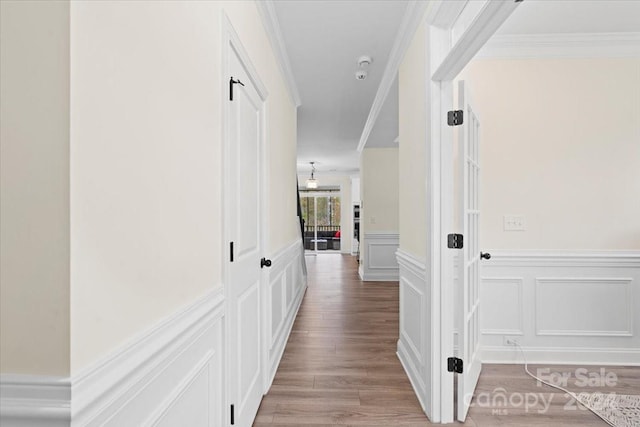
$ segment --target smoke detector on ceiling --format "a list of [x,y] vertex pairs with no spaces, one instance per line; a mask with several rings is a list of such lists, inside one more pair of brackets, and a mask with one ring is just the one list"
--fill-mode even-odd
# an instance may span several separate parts
[[370,56],[362,55],[364,56],[359,57],[357,63],[358,63],[358,67],[362,69],[365,68],[367,68],[372,62],[372,60]]

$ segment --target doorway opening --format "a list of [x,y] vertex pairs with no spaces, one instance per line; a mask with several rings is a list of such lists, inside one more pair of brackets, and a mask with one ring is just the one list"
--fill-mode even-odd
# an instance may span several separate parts
[[302,213],[304,224],[304,241],[305,253],[309,254],[332,253],[339,253],[341,248],[341,203],[340,190],[304,191],[303,189],[300,193],[300,198]]

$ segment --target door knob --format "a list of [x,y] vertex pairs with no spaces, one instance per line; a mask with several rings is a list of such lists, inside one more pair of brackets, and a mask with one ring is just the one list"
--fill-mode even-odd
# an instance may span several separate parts
[[268,267],[270,267],[272,265],[272,261],[268,259],[264,258],[262,258],[261,261],[261,268]]
[[480,258],[488,260],[491,258],[491,254],[489,253],[485,253],[481,252],[480,254]]

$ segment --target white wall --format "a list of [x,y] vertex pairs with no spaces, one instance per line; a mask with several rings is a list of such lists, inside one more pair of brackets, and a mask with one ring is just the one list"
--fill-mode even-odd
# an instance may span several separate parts
[[69,264],[70,260],[69,225],[69,2],[45,2],[1,1],[0,6],[1,30],[0,87],[0,162],[0,372],[47,375],[69,375]]
[[360,273],[363,280],[398,280],[398,264],[395,256],[399,243],[399,200],[398,196],[399,184],[399,171],[398,148],[365,148],[361,154],[361,173],[360,246],[360,258],[361,262]]
[[[469,82],[481,116],[481,239],[484,248],[503,249],[576,249],[611,250],[640,249],[640,196],[640,162],[640,98],[640,59],[542,59],[520,60],[476,60],[469,65],[461,77]],[[525,215],[527,231],[509,232],[503,230],[503,215]]]
[[74,372],[109,352],[129,338],[210,289],[222,286],[222,178],[221,109],[228,76],[221,76],[222,12],[227,14],[269,92],[267,106],[268,186],[273,203],[269,204],[268,256],[298,238],[295,222],[295,107],[290,99],[254,2],[75,2],[71,7],[72,127],[71,153],[72,271],[72,368]]
[[[640,121],[631,118],[640,117],[640,59],[601,59],[582,59],[476,60],[460,75],[470,86],[481,121],[481,247],[493,255],[491,260],[483,262],[481,323],[484,360],[490,362],[522,362],[521,355],[503,341],[505,335],[517,339],[524,348],[530,361],[541,362],[616,364],[637,364],[639,354],[640,302],[640,197]],[[503,231],[503,215],[524,215],[526,222],[526,231]]]
[[[228,413],[224,409],[224,298],[222,264],[226,257],[222,226],[222,109],[229,77],[222,75],[223,15],[228,16],[269,94],[266,105],[267,183],[272,201],[267,210],[269,228],[265,256],[281,259],[287,280],[281,281],[285,305],[281,307],[282,322],[268,367],[276,364],[303,292],[300,236],[296,220],[295,176],[296,111],[254,2],[2,2],[2,268],[1,423],[9,425],[140,425],[153,422],[162,425],[222,425]],[[265,286],[276,280],[265,273]],[[268,318],[275,312],[272,307],[264,307]]]
[[399,69],[399,161],[401,166],[399,170],[399,215],[400,249],[423,261],[427,259],[427,228],[426,177],[427,169],[426,150],[428,139],[427,126],[429,114],[427,67],[428,63],[426,30],[423,24],[418,29],[404,57]]
[[362,205],[361,214],[362,226],[367,232],[380,231],[398,231],[399,218],[398,197],[399,175],[398,148],[368,148],[362,151],[361,170],[361,197]]

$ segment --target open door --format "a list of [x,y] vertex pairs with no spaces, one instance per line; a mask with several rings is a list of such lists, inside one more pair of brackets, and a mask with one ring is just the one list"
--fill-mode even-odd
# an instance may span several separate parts
[[482,367],[480,345],[479,313],[480,305],[480,266],[481,254],[479,248],[479,189],[480,159],[479,155],[480,123],[478,115],[464,81],[459,81],[459,107],[462,112],[462,124],[459,128],[458,142],[459,146],[459,163],[458,168],[460,187],[459,195],[461,199],[458,206],[459,223],[463,229],[463,244],[458,274],[458,299],[455,303],[459,331],[458,342],[458,356],[462,363],[458,369],[457,398],[457,418],[460,422],[465,420]]

